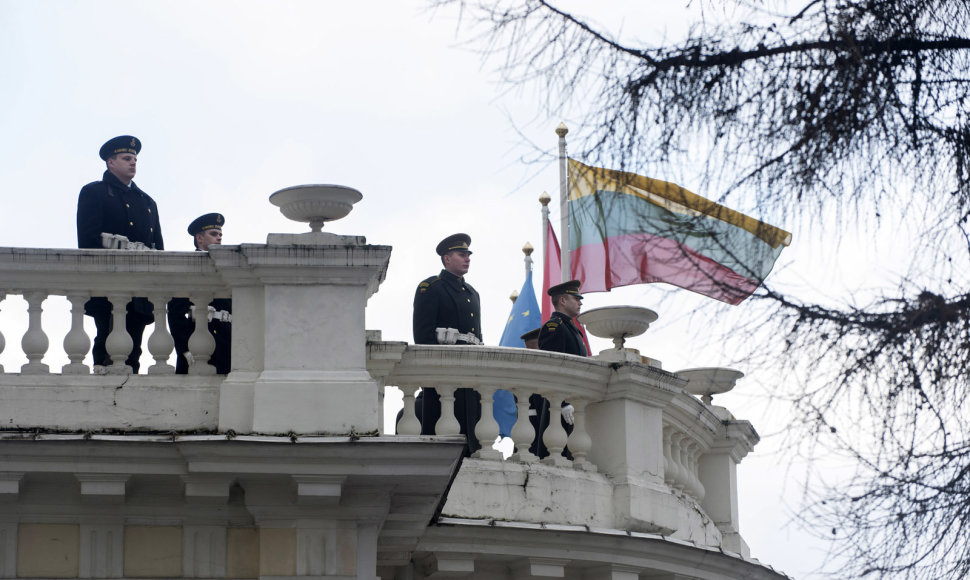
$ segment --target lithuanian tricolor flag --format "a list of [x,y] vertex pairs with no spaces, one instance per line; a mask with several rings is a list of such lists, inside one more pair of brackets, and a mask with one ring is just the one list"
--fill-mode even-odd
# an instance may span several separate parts
[[614,287],[643,283],[664,282],[736,305],[752,294],[769,273],[784,246],[790,245],[791,234],[699,196],[677,185],[630,173],[592,167],[568,159],[569,185],[570,261],[572,278],[581,280],[583,292],[607,291]]

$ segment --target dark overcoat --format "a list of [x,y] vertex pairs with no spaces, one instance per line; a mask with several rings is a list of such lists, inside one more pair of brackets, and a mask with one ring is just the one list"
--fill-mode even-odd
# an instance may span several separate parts
[[[438,275],[430,277],[421,282],[415,292],[413,315],[413,332],[415,344],[438,344],[435,328],[454,328],[463,334],[473,334],[481,341],[482,337],[481,324],[480,299],[476,290],[462,278],[443,269]],[[481,416],[480,395],[472,389],[462,388],[455,391],[455,416],[460,425],[460,433],[465,434],[467,442],[466,456],[481,448],[474,434],[474,428]],[[415,401],[415,412],[422,426],[421,434],[435,434],[435,425],[440,417],[440,397],[434,389],[422,389]],[[458,344],[467,344],[459,340]]]

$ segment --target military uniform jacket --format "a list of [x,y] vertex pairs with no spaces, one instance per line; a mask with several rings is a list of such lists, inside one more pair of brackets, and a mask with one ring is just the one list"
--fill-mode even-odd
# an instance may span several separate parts
[[[156,204],[152,198],[141,190],[132,181],[130,189],[115,176],[106,169],[102,180],[85,185],[80,191],[76,215],[77,223],[78,248],[103,248],[101,233],[124,235],[132,242],[140,242],[151,248],[162,250],[164,246]],[[127,306],[127,311],[137,316],[142,324],[150,324],[154,320],[151,303],[144,298],[135,297]],[[103,297],[94,297],[85,304],[85,312],[92,316],[107,316],[111,311],[110,303]]]
[[482,335],[481,331],[480,298],[476,290],[461,277],[456,276],[446,270],[442,270],[439,275],[428,278],[420,283],[415,293],[413,313],[413,335],[415,344],[437,344],[436,328],[455,328],[461,333],[472,333],[481,341]]
[[541,327],[538,339],[538,346],[540,350],[552,351],[582,356],[588,356],[586,348],[580,331],[571,318],[560,312],[554,311],[549,320]]
[[150,196],[142,191],[132,182],[131,187],[126,186],[116,177],[106,170],[101,181],[89,183],[81,189],[78,200],[77,213],[78,248],[102,248],[101,233],[124,235],[132,242],[140,242],[151,248],[162,250],[164,247],[156,203]]
[[[188,349],[188,342],[195,329],[195,323],[190,315],[192,302],[187,298],[173,298],[168,305],[168,318],[177,356],[176,367],[176,374],[187,374],[188,364],[184,354]],[[214,319],[208,322],[208,328],[215,340],[216,345],[208,363],[216,367],[217,374],[228,374],[231,364],[231,323]],[[209,305],[219,311],[232,312],[232,299],[219,298],[212,301]],[[201,316],[207,316],[207,309],[197,309],[196,312]]]

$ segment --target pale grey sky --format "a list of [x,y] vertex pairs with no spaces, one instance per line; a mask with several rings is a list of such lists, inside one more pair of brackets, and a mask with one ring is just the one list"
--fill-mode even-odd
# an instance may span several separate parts
[[[557,197],[558,177],[555,163],[526,166],[518,158],[529,151],[523,137],[555,153],[557,119],[539,113],[544,96],[531,89],[506,89],[488,65],[460,41],[453,12],[428,13],[422,0],[324,1],[160,1],[0,0],[0,67],[4,77],[0,100],[0,154],[6,210],[0,213],[0,246],[75,248],[75,203],[82,184],[100,179],[105,166],[96,153],[105,139],[131,133],[143,141],[136,182],[158,202],[167,250],[192,250],[185,226],[199,214],[216,211],[226,215],[225,243],[261,243],[269,232],[302,232],[306,226],[287,221],[266,198],[277,189],[303,183],[335,183],[358,188],[365,196],[348,218],[325,226],[325,231],[366,236],[369,242],[394,246],[388,278],[367,308],[367,328],[382,330],[386,340],[410,340],[411,303],[417,282],[441,268],[433,248],[443,236],[460,231],[471,234],[474,253],[469,279],[483,296],[485,343],[497,344],[510,308],[508,295],[523,284],[522,247],[526,241],[541,249],[539,194],[544,190]],[[786,459],[768,439],[740,465],[741,530],[757,558],[800,579],[820,563],[819,545],[785,523],[798,500],[798,473],[780,468]],[[656,307],[662,288],[638,286],[586,297],[585,308],[628,303],[655,308],[661,316],[655,327],[629,344],[671,369],[729,364],[730,349],[706,343],[706,327],[731,324],[718,304],[685,291],[667,310]],[[603,22],[651,35],[674,34],[685,24],[683,2],[598,2]],[[766,434],[782,428],[786,420],[775,411],[770,420],[755,393],[771,386],[772,370],[741,368],[747,374],[734,393],[714,399]],[[0,302],[0,323],[8,345],[1,359],[9,372],[24,362],[19,349],[25,306],[18,296]],[[798,268],[799,231],[783,256],[778,268],[796,281],[811,278]],[[47,362],[57,369],[61,338],[53,335]],[[541,254],[536,251],[536,285],[541,284]],[[683,324],[689,311],[698,311],[694,325]],[[571,134],[582,135],[583,125],[571,121]],[[610,345],[594,338],[594,352]],[[57,312],[53,297],[46,308]]]

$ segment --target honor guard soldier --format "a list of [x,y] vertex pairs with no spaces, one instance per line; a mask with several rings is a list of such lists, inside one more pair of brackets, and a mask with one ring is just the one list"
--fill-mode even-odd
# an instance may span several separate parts
[[579,290],[581,284],[579,280],[573,280],[549,288],[547,292],[552,300],[552,304],[555,310],[548,321],[541,327],[538,339],[538,349],[565,353],[580,356],[588,356],[581,332],[574,322],[575,317],[579,315],[582,305],[582,295]]
[[[87,184],[80,191],[77,209],[78,248],[102,248],[102,234],[124,236],[131,242],[138,242],[148,248],[163,250],[164,246],[156,202],[132,181],[136,172],[137,156],[141,149],[141,142],[135,137],[127,135],[113,138],[101,147],[99,154],[107,167],[101,180]],[[95,373],[103,373],[112,362],[107,357],[105,342],[112,328],[111,305],[105,297],[94,297],[85,304],[85,313],[93,317],[97,331],[92,350]],[[133,349],[126,361],[134,373],[138,372],[142,338],[145,326],[154,322],[152,305],[147,298],[133,298],[127,306],[126,329],[133,342]]]
[[[216,368],[217,374],[226,374],[230,371],[231,361],[231,319],[232,299],[218,298],[209,303],[207,310],[193,307],[189,298],[174,298],[169,302],[168,317],[177,355],[176,374],[187,374],[188,368],[194,361],[188,347],[189,340],[195,329],[194,316],[206,316],[208,320],[208,328],[215,340],[215,349],[208,362]],[[207,251],[210,246],[221,244],[223,227],[225,220],[220,213],[209,213],[195,219],[187,228],[188,233],[193,236],[196,251]]]
[[[554,311],[547,322],[541,327],[538,339],[538,349],[557,352],[587,357],[588,354],[582,334],[575,321],[581,310],[583,297],[580,291],[581,282],[576,279],[548,288],[547,293],[551,298]],[[564,401],[562,408],[562,424],[568,435],[572,432],[574,417],[574,407]],[[571,459],[568,448],[563,451],[563,455]],[[548,424],[548,418],[543,422]]]
[[[471,240],[467,234],[459,233],[447,237],[437,245],[436,252],[440,257],[443,267],[440,273],[421,282],[415,292],[413,315],[413,334],[415,344],[482,345],[480,303],[479,294],[464,278],[469,269],[471,252],[469,248]],[[455,398],[455,415],[467,440],[466,455],[476,451],[480,446],[474,434],[474,428],[480,416],[480,396],[474,389],[456,389]],[[435,434],[435,425],[440,417],[440,398],[434,389],[423,389],[416,399],[416,414],[422,426],[421,434]]]

